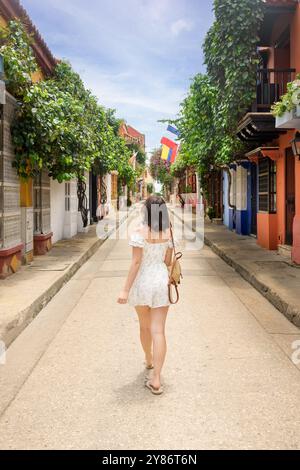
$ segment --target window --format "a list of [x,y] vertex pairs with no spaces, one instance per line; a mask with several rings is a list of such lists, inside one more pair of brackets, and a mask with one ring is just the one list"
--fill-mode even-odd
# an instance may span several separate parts
[[277,196],[276,173],[276,162],[275,162],[269,158],[264,158],[259,161],[258,187],[259,189],[259,211],[269,213],[276,213],[277,209]]
[[189,176],[189,185],[191,186],[192,192],[192,193],[196,193],[197,192],[197,188],[196,175],[194,172],[193,174]]

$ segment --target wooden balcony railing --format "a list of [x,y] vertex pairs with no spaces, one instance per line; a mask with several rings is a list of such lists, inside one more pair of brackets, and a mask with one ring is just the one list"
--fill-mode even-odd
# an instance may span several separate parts
[[252,112],[269,112],[271,107],[275,102],[279,100],[282,95],[286,93],[287,89],[287,84],[295,79],[296,75],[296,69],[286,68],[287,69],[281,68],[283,69],[258,69],[257,74],[257,98],[255,102],[252,107]]

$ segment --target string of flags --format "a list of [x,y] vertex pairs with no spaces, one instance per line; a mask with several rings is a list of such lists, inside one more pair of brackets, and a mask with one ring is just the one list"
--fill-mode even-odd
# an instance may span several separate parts
[[[161,157],[162,159],[171,163],[174,163],[178,154],[179,146],[177,143],[165,137],[164,136],[161,140],[162,148],[162,152]],[[167,131],[171,133],[177,135],[175,136],[180,137],[180,134],[178,130],[173,126],[169,125],[167,129]]]

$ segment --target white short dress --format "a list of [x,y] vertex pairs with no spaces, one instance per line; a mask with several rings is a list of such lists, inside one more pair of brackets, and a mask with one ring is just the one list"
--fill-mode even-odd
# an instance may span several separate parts
[[131,236],[129,243],[130,246],[143,248],[143,252],[142,261],[137,275],[130,291],[128,299],[129,306],[148,306],[152,308],[156,308],[170,305],[168,293],[168,279],[169,279],[167,266],[164,262],[165,257],[168,247],[172,248],[172,244],[171,240],[164,242],[148,243],[140,232],[134,232]]

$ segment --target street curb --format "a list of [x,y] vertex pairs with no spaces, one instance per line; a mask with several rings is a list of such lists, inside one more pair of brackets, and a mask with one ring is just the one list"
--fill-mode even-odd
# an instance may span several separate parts
[[[204,234],[204,243],[211,248],[213,252],[217,255],[237,272],[245,280],[255,288],[259,292],[281,313],[292,323],[296,326],[300,328],[300,309],[289,303],[275,291],[271,289],[268,285],[259,280],[256,275],[244,266],[236,261],[221,249],[218,244],[212,241]],[[183,219],[171,209],[172,214],[182,221]]]
[[79,259],[69,266],[67,270],[45,291],[37,298],[25,309],[19,312],[17,318],[9,323],[4,331],[3,336],[1,339],[5,344],[7,349],[12,343],[21,333],[38,315],[54,297],[76,273],[96,252],[109,238],[112,234],[116,232],[125,221],[129,219],[134,212],[134,208],[116,222],[116,226],[108,232],[104,238],[98,239],[81,255]]

